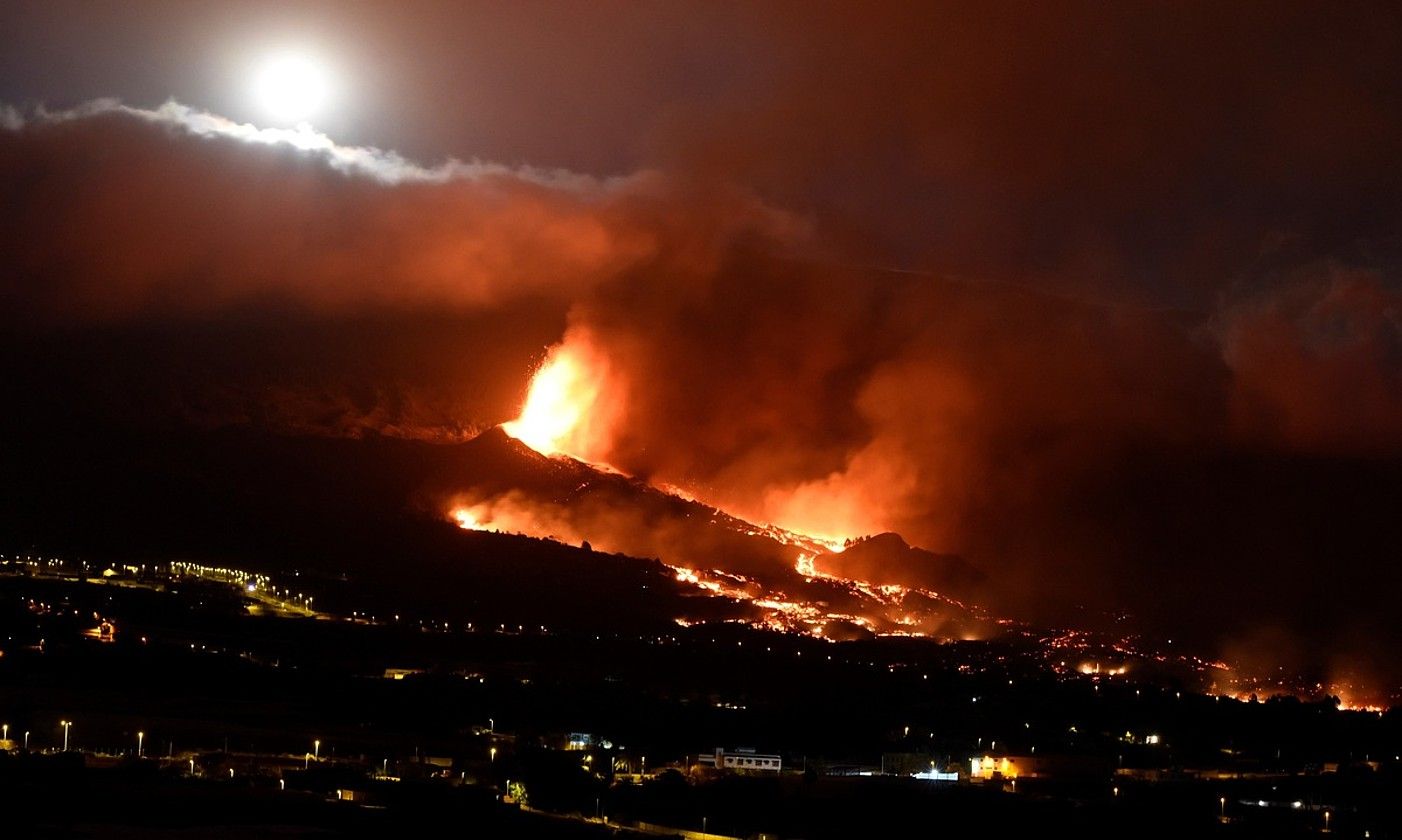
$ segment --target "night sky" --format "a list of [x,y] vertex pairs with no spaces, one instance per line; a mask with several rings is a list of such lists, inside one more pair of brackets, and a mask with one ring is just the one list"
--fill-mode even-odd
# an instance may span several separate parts
[[[686,492],[743,517],[843,537],[892,530],[928,550],[961,555],[987,572],[1003,609],[1051,620],[1126,609],[1163,634],[1195,634],[1231,656],[1402,683],[1402,571],[1402,23],[1388,4],[384,3],[50,2],[0,6],[0,374],[6,482],[43,481],[15,454],[42,441],[121,430],[250,426],[278,433],[455,441],[515,416],[549,347],[586,361],[596,393],[571,453]],[[287,49],[316,57],[332,90],[306,130],[271,118],[250,88],[262,60]],[[292,145],[247,125],[290,129]]]

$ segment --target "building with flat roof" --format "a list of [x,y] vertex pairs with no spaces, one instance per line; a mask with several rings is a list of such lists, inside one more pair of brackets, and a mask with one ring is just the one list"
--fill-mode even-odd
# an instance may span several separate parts
[[759,754],[754,749],[738,748],[728,751],[718,747],[713,754],[702,754],[698,756],[698,763],[719,769],[743,771],[779,772],[783,769],[781,756],[774,754]]

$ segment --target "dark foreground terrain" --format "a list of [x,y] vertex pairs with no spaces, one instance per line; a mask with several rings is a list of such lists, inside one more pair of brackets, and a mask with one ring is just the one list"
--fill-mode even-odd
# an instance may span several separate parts
[[[664,835],[705,830],[726,837],[830,838],[908,835],[917,831],[1181,837],[1401,836],[1395,798],[1402,769],[1398,712],[1344,712],[1332,700],[1247,702],[1195,692],[1164,674],[1084,674],[1051,668],[1042,649],[1017,636],[953,643],[887,638],[832,642],[727,623],[601,631],[616,603],[582,590],[544,596],[580,601],[582,618],[535,626],[406,613],[381,616],[321,609],[320,603],[355,593],[355,580],[291,576],[298,592],[263,578],[251,592],[234,570],[156,568],[82,573],[72,564],[8,563],[0,577],[0,720],[5,726],[0,782],[10,836],[141,837],[413,836],[442,830],[482,837],[588,837],[635,831]],[[718,772],[706,762],[739,746],[782,758],[782,772]],[[518,584],[548,593],[559,586],[537,577]],[[956,780],[913,778],[934,768]]]

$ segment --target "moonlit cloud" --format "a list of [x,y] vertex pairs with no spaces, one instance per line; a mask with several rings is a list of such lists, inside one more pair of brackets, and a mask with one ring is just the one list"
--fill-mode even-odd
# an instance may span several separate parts
[[309,153],[338,171],[368,177],[385,184],[433,183],[507,176],[554,187],[579,190],[597,189],[602,185],[598,179],[564,170],[543,170],[527,166],[513,168],[491,163],[448,160],[435,166],[425,166],[407,159],[393,151],[367,146],[347,146],[339,144],[307,123],[301,123],[292,128],[259,126],[239,122],[171,100],[153,109],[131,106],[114,99],[100,99],[66,110],[36,109],[27,117],[12,106],[0,106],[0,128],[17,132],[27,124],[65,122],[109,114],[119,114],[185,131],[195,136],[226,138],[252,144],[283,147]]
[[737,237],[755,236],[772,241],[802,236],[802,222],[725,183],[686,193],[660,173],[646,171],[611,179],[453,160],[430,168],[383,150],[342,146],[308,128],[264,129],[170,103],[153,111],[105,101],[62,112],[38,111],[0,136],[0,173],[13,200],[50,209],[21,216],[0,232],[0,248],[14,272],[0,279],[0,286],[22,310],[65,318],[110,319],[142,314],[216,312],[261,299],[278,299],[330,313],[392,307],[491,308],[536,296],[565,308],[597,289],[643,270],[691,274],[719,260]]

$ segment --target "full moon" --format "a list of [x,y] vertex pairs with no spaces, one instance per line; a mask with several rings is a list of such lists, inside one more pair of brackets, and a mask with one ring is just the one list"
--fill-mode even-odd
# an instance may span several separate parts
[[253,88],[254,100],[269,118],[279,122],[292,123],[307,121],[324,111],[331,94],[330,76],[325,66],[309,55],[297,53],[284,53],[269,57],[257,68]]

